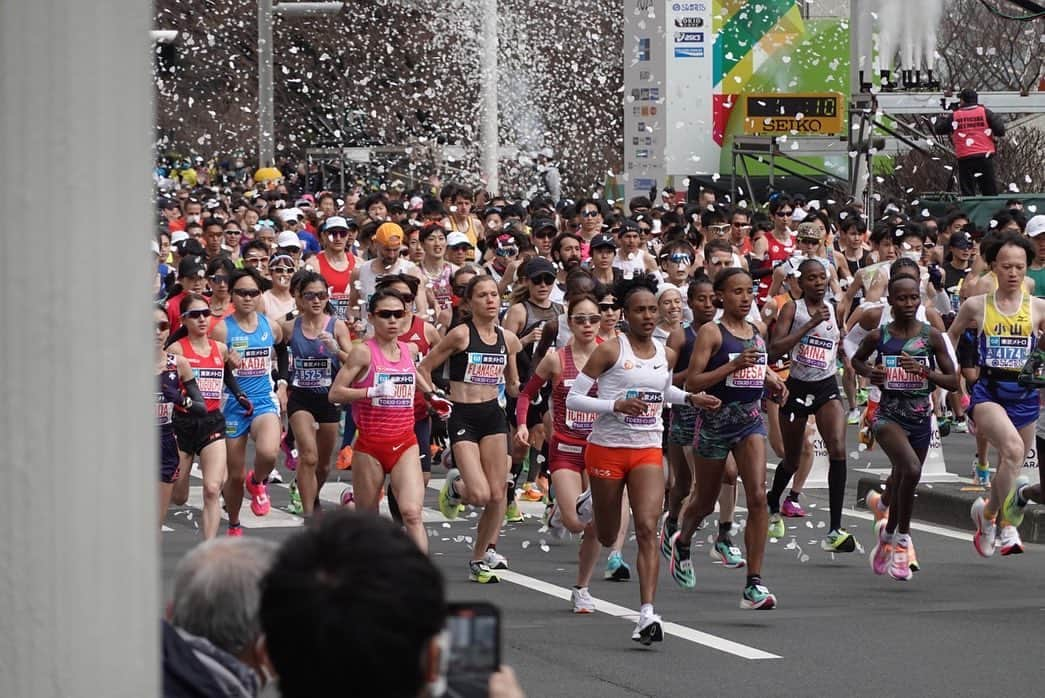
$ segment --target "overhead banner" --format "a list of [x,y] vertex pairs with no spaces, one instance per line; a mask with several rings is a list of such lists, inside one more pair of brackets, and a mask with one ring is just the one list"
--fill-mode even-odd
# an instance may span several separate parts
[[683,189],[682,178],[692,174],[730,174],[729,148],[735,135],[844,135],[848,86],[848,16],[820,16],[804,20],[797,0],[708,0],[689,2],[669,0],[624,0],[624,158],[627,197],[644,194],[673,182],[676,189]]

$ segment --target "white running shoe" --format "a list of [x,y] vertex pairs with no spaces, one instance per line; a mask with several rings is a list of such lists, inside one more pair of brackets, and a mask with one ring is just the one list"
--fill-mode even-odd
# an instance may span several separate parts
[[499,553],[494,549],[489,549],[484,553],[483,560],[491,570],[505,570],[509,569],[507,558]]
[[551,537],[556,540],[563,540],[568,532],[565,528],[562,520],[561,509],[556,499],[550,506],[552,510],[547,522],[548,532]]
[[863,415],[863,411],[859,408],[854,408],[848,413],[847,422],[848,425],[856,425],[860,424]]
[[578,614],[590,614],[595,612],[595,603],[591,596],[588,587],[578,589],[574,588],[571,593],[571,600],[573,607],[573,613]]
[[980,496],[973,504],[971,510],[971,517],[976,527],[973,541],[976,552],[983,557],[989,557],[993,555],[995,550],[997,534],[997,527],[993,520],[988,521],[985,517],[984,512],[987,502]]
[[592,495],[590,488],[581,493],[576,500],[576,511],[580,522],[587,526],[592,522],[594,514],[593,513]]
[[997,540],[997,543],[1001,553],[1004,556],[1019,554],[1024,550],[1021,538],[1016,527],[1011,525],[1003,525],[1000,529]]
[[632,639],[646,646],[648,646],[654,642],[659,642],[663,641],[663,630],[661,624],[661,616],[654,614],[644,617],[641,614],[632,635]]

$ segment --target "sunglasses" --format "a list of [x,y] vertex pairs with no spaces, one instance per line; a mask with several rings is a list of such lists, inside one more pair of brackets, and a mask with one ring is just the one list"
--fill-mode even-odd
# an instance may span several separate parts
[[539,285],[554,285],[556,278],[553,274],[541,274],[537,276],[530,279],[531,283]]
[[255,298],[261,295],[262,292],[258,289],[237,289],[233,291],[233,294],[241,298]]
[[291,275],[294,273],[294,269],[290,267],[271,267],[270,272],[274,274],[287,275]]
[[280,247],[279,249],[288,253],[289,254],[295,255],[301,252],[301,247],[295,247],[291,246],[289,247]]
[[775,216],[780,217],[786,217],[792,215],[793,211],[791,210],[778,210],[775,215]]
[[595,314],[589,315],[583,315],[579,314],[570,316],[570,321],[578,325],[593,325],[601,322],[601,317]]
[[348,230],[344,229],[334,229],[327,232],[327,234],[329,237],[334,239],[347,238],[349,234]]
[[544,230],[534,234],[534,237],[540,239],[550,239],[555,237],[555,232],[553,231]]
[[746,232],[750,231],[752,228],[752,226],[747,224],[738,224],[734,223],[733,226],[734,227],[741,231]]
[[330,295],[325,291],[306,291],[301,293],[301,296],[303,300],[310,302],[318,300],[321,301],[326,301]]
[[473,247],[469,244],[459,244],[450,247],[451,250],[458,251],[465,251],[470,249]]
[[668,257],[670,261],[680,265],[688,265],[692,263],[692,257],[687,254],[673,254]]
[[156,322],[156,330],[161,332],[170,330],[170,323],[165,320]]
[[816,238],[801,237],[796,240],[800,244],[820,244],[820,239]]
[[599,303],[598,306],[600,312],[609,312],[615,310],[614,304],[611,302],[604,303]]
[[383,309],[381,310],[377,310],[373,313],[376,317],[387,320],[388,319],[403,319],[406,315],[406,310],[399,310]]
[[590,210],[581,211],[581,216],[587,218],[593,218],[599,216],[600,212],[596,210]]
[[221,284],[228,284],[229,280],[229,277],[225,275],[214,275],[209,277],[209,282],[216,285]]
[[730,226],[725,224],[721,225],[712,225],[708,226],[708,231],[715,235],[725,235],[729,230]]
[[198,319],[210,317],[212,313],[208,307],[203,309],[196,309],[187,311],[181,314],[182,318],[197,320]]

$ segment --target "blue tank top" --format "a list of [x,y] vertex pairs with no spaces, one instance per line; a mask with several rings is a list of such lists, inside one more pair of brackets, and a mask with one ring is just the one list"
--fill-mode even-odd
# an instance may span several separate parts
[[226,316],[223,320],[226,324],[226,342],[230,350],[234,349],[240,356],[242,360],[240,367],[235,370],[236,379],[244,393],[253,401],[261,399],[273,393],[274,387],[271,376],[272,368],[272,351],[274,347],[274,339],[268,319],[263,314],[257,313],[257,328],[252,332],[247,332],[238,325],[233,315]]
[[716,322],[721,334],[721,346],[709,360],[704,372],[710,372],[728,363],[749,347],[754,347],[761,353],[757,364],[750,367],[734,371],[727,375],[725,379],[709,388],[706,392],[717,397],[724,403],[738,403],[745,404],[761,400],[763,396],[767,364],[766,346],[763,339],[752,324],[753,336],[749,339],[741,339],[732,334],[717,320]]
[[[303,391],[324,394],[328,393],[334,376],[340,368],[337,352],[332,353],[322,341],[305,337],[302,330],[302,318],[298,317],[294,322],[293,329],[289,344],[292,357],[290,385],[294,391]],[[331,316],[324,330],[333,335],[336,318]]]
[[696,336],[696,329],[691,325],[684,326],[684,343],[679,349],[674,371],[675,374],[687,372],[695,342]]
[[930,341],[930,326],[923,322],[919,333],[909,338],[896,337],[890,334],[887,325],[882,327],[877,351],[886,374],[885,382],[881,388],[883,395],[896,394],[916,398],[928,397],[935,387],[928,378],[907,372],[900,364],[901,353],[905,353],[916,359],[930,370],[935,370],[935,356]]

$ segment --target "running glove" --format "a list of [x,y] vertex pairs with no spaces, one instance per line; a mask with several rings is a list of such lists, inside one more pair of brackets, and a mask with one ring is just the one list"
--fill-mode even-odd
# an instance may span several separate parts
[[1028,388],[1040,388],[1045,387],[1045,357],[1045,350],[1036,347],[1021,370],[1018,377],[1018,383],[1022,386]]

